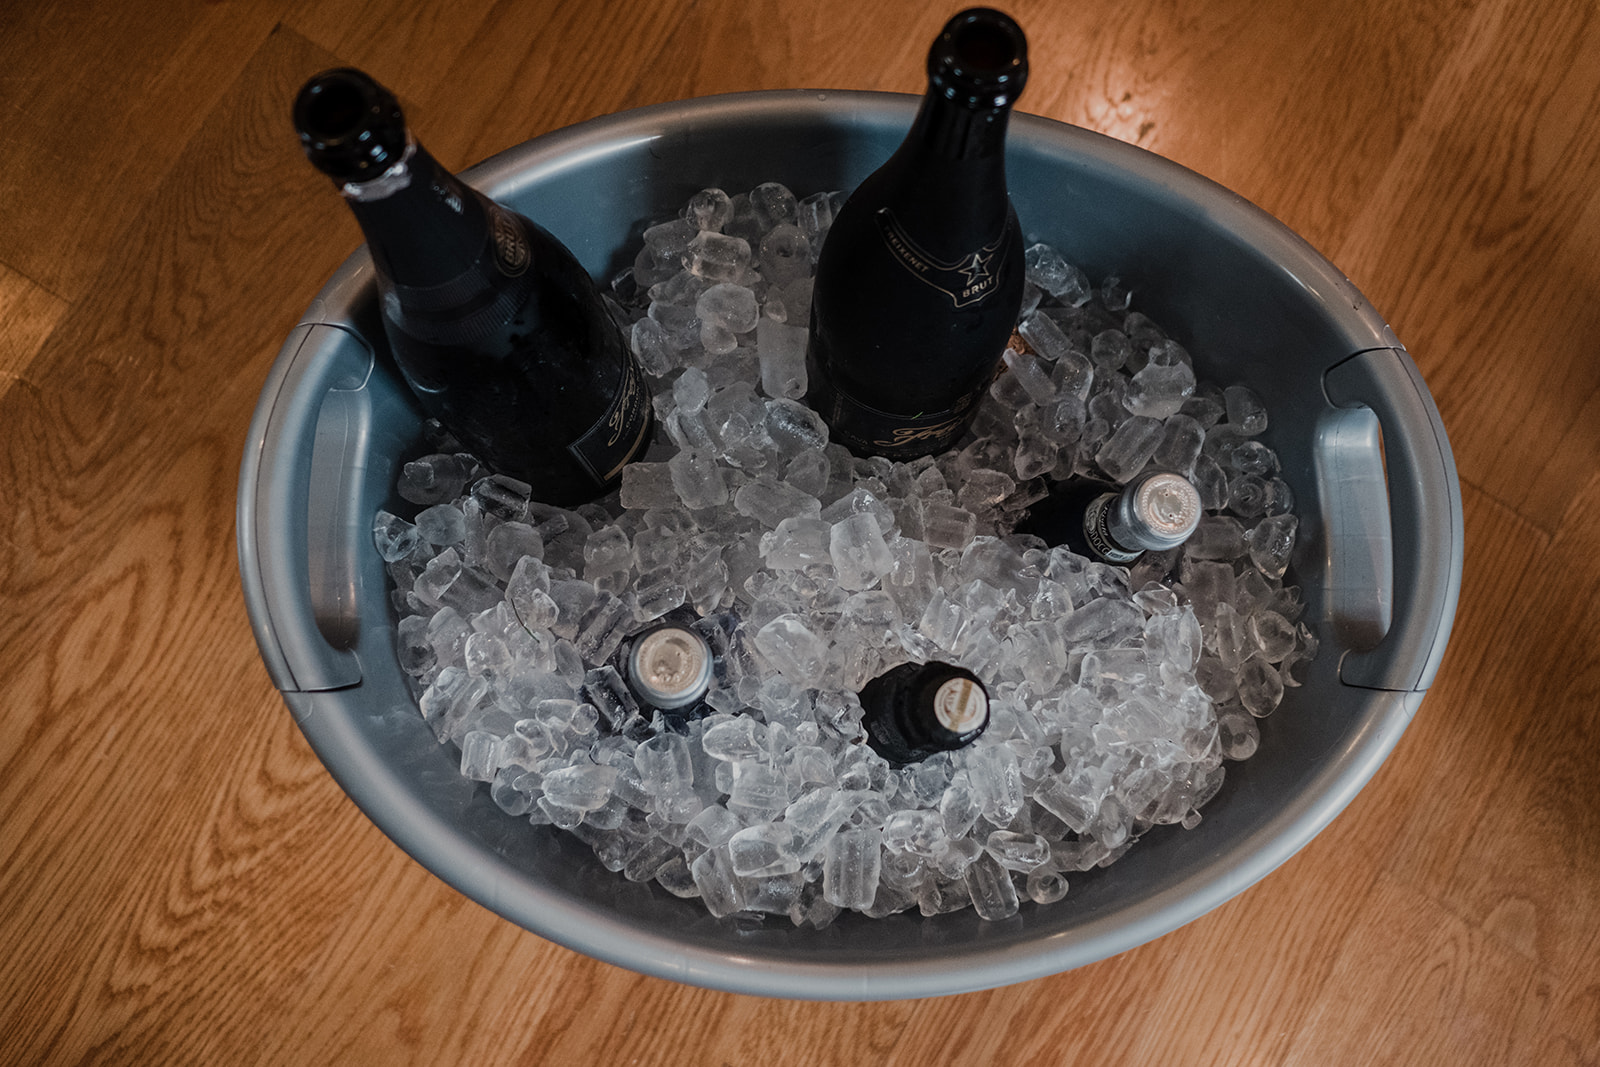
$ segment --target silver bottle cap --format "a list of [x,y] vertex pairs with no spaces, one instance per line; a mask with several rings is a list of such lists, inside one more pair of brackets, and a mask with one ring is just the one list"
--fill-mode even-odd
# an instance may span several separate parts
[[712,651],[705,639],[693,630],[681,626],[669,625],[653,630],[634,643],[627,662],[629,678],[638,696],[655,707],[668,710],[684,707],[698,700],[709,688],[713,672]]
[[1158,551],[1173,548],[1185,542],[1196,528],[1202,513],[1202,502],[1198,491],[1189,480],[1176,473],[1160,472],[1148,476],[1135,490],[1126,517],[1130,533],[1144,549]]

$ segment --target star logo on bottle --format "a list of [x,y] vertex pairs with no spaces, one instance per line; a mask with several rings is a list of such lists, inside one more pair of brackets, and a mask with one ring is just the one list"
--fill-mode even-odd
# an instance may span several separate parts
[[991,280],[990,265],[994,257],[992,251],[990,254],[974,253],[963,268],[959,268],[966,277],[966,288],[970,290],[979,287],[987,288]]
[[981,302],[998,288],[998,279],[992,268],[996,255],[1005,244],[1008,234],[1004,229],[994,241],[956,261],[943,261],[930,254],[915,241],[887,207],[877,211],[876,219],[887,250],[891,256],[921,281],[946,294],[957,309]]

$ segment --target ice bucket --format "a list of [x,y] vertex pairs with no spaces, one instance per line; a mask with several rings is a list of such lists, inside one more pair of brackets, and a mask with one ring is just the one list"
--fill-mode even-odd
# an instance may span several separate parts
[[[389,360],[378,324],[372,271],[365,250],[356,252],[317,295],[286,341],[262,391],[243,460],[238,501],[238,548],[246,603],[265,666],[306,738],[341,787],[390,838],[443,881],[514,923],[573,950],[644,973],[717,989],[774,996],[846,1000],[921,997],[999,986],[1074,968],[1137,946],[1191,921],[1257,882],[1301,848],[1351,801],[1395,745],[1432,682],[1454,617],[1463,557],[1461,495],[1445,430],[1425,385],[1397,338],[1342,273],[1281,224],[1232,193],[1174,163],[1116,140],[1038,117],[1015,116],[1007,155],[1011,193],[1028,240],[1050,242],[1095,280],[1115,272],[1134,291],[1136,304],[1191,350],[1202,378],[1252,384],[1273,415],[1266,439],[1280,453],[1302,522],[1291,578],[1302,586],[1321,652],[1263,727],[1258,754],[1229,768],[1226,785],[1194,830],[1159,826],[1116,864],[1072,877],[1067,898],[991,923],[968,911],[926,918],[914,911],[878,920],[849,912],[820,932],[778,918],[713,920],[701,905],[608,872],[577,839],[502,813],[422,720],[394,653],[395,626],[385,572],[369,536],[373,512],[390,498],[399,462],[417,452],[421,417]],[[918,99],[894,94],[790,91],[728,95],[654,106],[594,120],[529,141],[469,170],[467,180],[548,226],[602,280],[630,261],[644,225],[670,215],[705,185],[736,192],[778,179],[799,193],[851,188],[894,150],[912,118]]]

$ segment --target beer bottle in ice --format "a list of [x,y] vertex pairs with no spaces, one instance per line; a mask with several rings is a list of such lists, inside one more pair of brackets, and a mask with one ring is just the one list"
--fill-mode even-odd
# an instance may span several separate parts
[[715,677],[716,653],[704,633],[717,633],[715,623],[696,619],[688,612],[675,612],[625,640],[617,655],[618,671],[641,707],[641,713],[648,719],[654,711],[661,711],[669,722],[680,722],[699,717],[706,712],[703,701]]
[[1114,484],[1087,478],[1063,483],[1047,497],[1033,504],[1015,532],[1036,535],[1052,545],[1062,545],[1085,557],[1116,565],[1130,565],[1146,551],[1162,551],[1180,546],[1192,535],[1202,514],[1201,498],[1195,486],[1180,474],[1169,472],[1146,472],[1120,488]]
[[892,669],[869,681],[859,694],[864,711],[863,723],[869,746],[893,766],[904,766],[940,752],[958,749],[974,742],[983,732],[989,723],[989,701],[986,689],[973,673],[961,667],[935,661],[924,664],[908,663]]

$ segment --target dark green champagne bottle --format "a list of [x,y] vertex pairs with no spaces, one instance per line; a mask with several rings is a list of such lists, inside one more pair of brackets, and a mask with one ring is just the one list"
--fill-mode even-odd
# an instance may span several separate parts
[[384,327],[395,362],[422,406],[490,469],[530,485],[535,499],[566,507],[598,497],[619,483],[622,467],[648,446],[654,419],[643,373],[585,269],[550,232],[461,183],[415,142],[393,95],[359,70],[337,69],[318,74],[302,88],[292,114],[307,157],[334,180],[364,232],[376,270]]
[[809,328],[807,402],[828,422],[832,438],[858,454],[904,459],[946,451],[968,426],[994,373],[1016,321],[1024,288],[1024,250],[1019,222],[1008,198],[1004,156],[1006,123],[1027,76],[1026,41],[1018,24],[1000,12],[976,7],[951,18],[928,54],[929,87],[908,135],[892,157],[853,192],[834,221],[819,256]]

